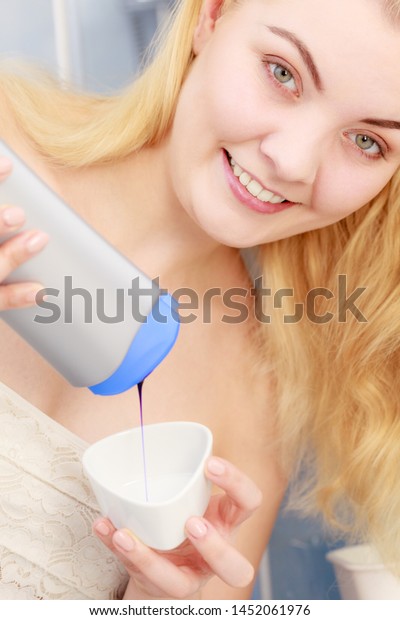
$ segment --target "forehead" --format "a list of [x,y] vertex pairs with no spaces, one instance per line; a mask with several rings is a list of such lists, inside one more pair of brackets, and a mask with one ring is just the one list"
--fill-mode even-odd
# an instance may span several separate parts
[[338,39],[359,34],[363,36],[365,42],[374,40],[380,35],[397,37],[400,33],[400,0],[263,0],[233,0],[231,7],[237,6],[272,16],[278,16],[289,23],[296,23],[312,32],[316,32],[320,29],[331,34],[331,38],[338,37]]
[[399,2],[380,0],[246,0],[238,5],[242,25],[253,23],[258,30],[260,37],[268,41],[268,49],[271,45],[279,45],[279,51],[294,54],[290,42],[277,39],[266,26],[277,27],[292,32],[304,43],[314,59],[327,93],[334,98],[345,99],[353,93],[353,100],[361,100],[367,107],[369,102],[376,114],[376,106],[383,106],[386,114],[395,114],[400,117],[399,105],[400,99],[400,73],[398,69],[400,58],[400,23],[395,23],[389,14],[397,11]]

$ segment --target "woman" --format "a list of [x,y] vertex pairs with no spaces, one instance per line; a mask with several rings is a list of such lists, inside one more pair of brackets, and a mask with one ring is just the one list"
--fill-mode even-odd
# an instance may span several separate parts
[[[311,507],[313,499],[333,522],[343,498],[352,511],[351,526],[377,540],[385,552],[393,544],[397,511],[398,483],[393,471],[397,417],[396,364],[398,333],[389,308],[398,286],[395,270],[398,211],[392,203],[396,198],[396,171],[400,162],[399,78],[394,70],[400,47],[394,3],[337,0],[295,0],[230,2],[208,0],[178,4],[171,32],[152,65],[126,94],[108,99],[79,96],[3,72],[1,136],[87,221],[171,293],[188,286],[203,300],[212,287],[224,291],[239,287],[247,289],[247,321],[229,323],[222,296],[214,298],[210,322],[199,309],[194,322],[184,324],[176,346],[145,385],[145,420],[191,419],[208,424],[215,436],[215,454],[206,473],[226,494],[213,497],[205,517],[187,521],[188,541],[172,553],[158,555],[124,530],[116,532],[110,522],[100,518],[94,523],[97,536],[125,566],[128,577],[124,598],[246,598],[251,590],[252,566],[257,566],[272,527],[284,491],[287,475],[306,461],[311,468],[303,496]],[[2,324],[3,360],[1,373],[10,406],[20,397],[50,416],[52,432],[64,428],[73,433],[68,439],[88,442],[134,425],[138,418],[130,393],[99,401],[70,387]],[[47,237],[32,231],[2,245],[0,264],[2,278],[44,246]],[[273,292],[259,291],[265,303],[262,322],[259,307],[253,308],[252,285],[238,249],[247,247],[260,248],[259,259],[265,265],[264,281]],[[41,284],[1,286],[1,308],[30,304]],[[356,286],[375,286],[353,321],[347,315],[349,294]],[[312,289],[314,302],[301,321],[293,317]],[[21,224],[20,213],[3,205],[2,212],[15,228]],[[346,291],[336,290],[337,274],[348,275]],[[102,565],[97,558],[98,575],[111,566],[109,555]],[[18,561],[6,555],[11,575]],[[386,274],[377,266],[378,251]]]

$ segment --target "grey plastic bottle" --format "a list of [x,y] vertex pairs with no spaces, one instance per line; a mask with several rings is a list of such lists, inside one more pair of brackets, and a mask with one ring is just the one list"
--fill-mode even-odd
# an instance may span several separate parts
[[[0,141],[0,155],[5,155],[13,161],[13,170],[10,176],[0,184],[0,204],[14,204],[22,207],[26,214],[26,223],[21,230],[35,228],[45,231],[49,236],[49,242],[41,252],[12,272],[5,282],[36,281],[43,283],[47,296],[38,298],[39,306],[1,311],[0,316],[46,359],[74,386],[88,387],[96,394],[116,394],[124,391],[143,380],[162,360],[174,344],[179,330],[176,302],[170,295],[162,294],[158,286],[87,224],[14,153],[4,142]],[[0,243],[13,235],[0,237]]]

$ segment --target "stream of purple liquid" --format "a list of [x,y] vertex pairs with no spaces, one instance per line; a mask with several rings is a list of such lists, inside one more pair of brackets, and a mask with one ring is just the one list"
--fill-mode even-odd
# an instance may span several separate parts
[[142,396],[142,392],[144,380],[137,384],[138,389],[140,409],[140,415],[141,435],[142,453],[142,457],[144,477],[144,483],[145,497],[147,502],[149,501],[148,486],[147,470],[146,463],[146,456],[144,436],[143,410],[142,403],[143,405]]

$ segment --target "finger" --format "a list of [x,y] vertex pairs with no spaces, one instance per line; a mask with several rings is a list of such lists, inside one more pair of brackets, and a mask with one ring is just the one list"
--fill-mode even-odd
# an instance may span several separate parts
[[228,521],[231,525],[235,526],[239,525],[244,521],[261,505],[262,499],[262,493],[255,483],[247,476],[232,464],[223,459],[215,457],[211,457],[206,464],[206,474],[209,479],[225,491],[226,495],[221,501],[221,510],[224,511],[223,518]]
[[12,164],[11,160],[3,156],[0,156],[0,181],[4,180],[11,172],[12,170]]
[[125,558],[125,563],[132,564],[135,568],[140,570],[141,575],[147,579],[150,583],[169,597],[179,599],[183,599],[195,593],[199,588],[201,584],[199,577],[192,570],[179,567],[172,563],[164,556],[151,549],[145,545],[127,530],[123,529],[115,532],[113,536],[113,542],[115,546]]
[[151,585],[172,598],[185,598],[198,590],[201,584],[199,579],[193,571],[178,567],[166,558],[145,545],[127,530],[116,530],[109,520],[101,518],[94,522],[94,531],[106,546],[115,553],[127,569],[129,574],[143,582],[143,577],[149,581]]
[[[11,231],[13,231],[20,226],[24,225],[25,219],[25,214],[22,208],[17,206],[5,204],[0,207],[0,235],[6,234]],[[0,175],[0,182],[1,180],[1,173]]]
[[124,563],[124,556],[115,549],[113,541],[113,534],[117,531],[110,520],[102,517],[99,517],[93,524],[93,530],[96,535],[106,547],[108,547],[112,552],[116,554],[119,559]]
[[254,577],[254,569],[250,562],[235,548],[219,535],[215,528],[205,518],[193,517],[186,522],[186,531],[190,540],[207,563],[213,573],[214,573],[227,584],[233,587],[244,587],[249,585]]
[[48,239],[48,235],[42,231],[31,230],[20,233],[4,242],[1,247],[0,264],[0,282],[20,265],[43,249],[47,243]]
[[35,305],[36,301],[36,297],[39,291],[43,290],[43,285],[38,283],[30,282],[25,283],[9,284],[0,286],[0,310],[9,310],[15,308],[29,307]]
[[93,526],[93,530],[95,534],[99,537],[106,546],[110,548],[113,546],[112,541],[112,537],[116,529],[108,518],[100,517],[94,521]]
[[[111,551],[115,552],[114,545],[112,539],[114,534],[117,530],[109,519],[101,517],[94,521],[93,526],[93,531],[97,536]],[[121,561],[122,561],[122,556],[120,557]]]
[[111,521],[104,517],[100,517],[93,522],[93,528],[94,532],[102,537],[107,537],[111,534],[113,534],[116,530]]

